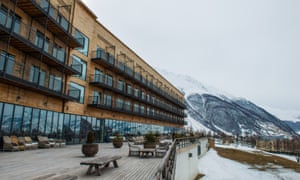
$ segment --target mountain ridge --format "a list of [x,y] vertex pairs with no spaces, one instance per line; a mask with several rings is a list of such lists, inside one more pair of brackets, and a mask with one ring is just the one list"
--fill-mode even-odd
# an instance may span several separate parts
[[[279,136],[290,137],[296,135],[293,129],[263,108],[244,98],[238,98],[230,94],[209,86],[206,86],[193,78],[189,76],[172,73],[162,70],[159,72],[162,74],[179,89],[183,91],[185,96],[188,117],[186,119],[188,123],[194,130],[211,131],[217,133],[224,133],[230,135],[240,135],[247,136],[245,135],[268,136]],[[203,126],[206,128],[198,129],[194,127],[196,122],[200,123],[199,127]]]

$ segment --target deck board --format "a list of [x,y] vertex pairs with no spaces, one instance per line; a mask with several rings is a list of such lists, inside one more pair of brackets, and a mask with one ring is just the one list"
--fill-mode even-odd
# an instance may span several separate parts
[[128,156],[128,147],[125,143],[121,149],[113,148],[112,144],[104,143],[99,145],[99,151],[96,157],[88,158],[84,157],[81,152],[81,145],[67,145],[66,147],[60,148],[42,149],[14,152],[0,152],[0,170],[1,178],[13,180],[25,179],[36,180],[42,179],[46,180],[63,179],[71,179],[75,177],[78,179],[99,179],[99,176],[90,175],[86,175],[87,166],[80,165],[80,162],[103,156],[120,155],[122,158],[117,161],[119,166],[118,168],[114,168],[112,164],[107,168],[103,169],[100,178],[104,180],[122,180],[126,179],[130,180],[139,179],[150,179],[155,173],[162,159],[162,158],[151,157],[147,158],[143,158]]

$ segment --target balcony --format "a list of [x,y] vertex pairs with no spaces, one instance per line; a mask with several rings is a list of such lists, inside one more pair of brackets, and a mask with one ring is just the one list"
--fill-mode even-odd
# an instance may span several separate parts
[[101,49],[97,50],[92,52],[92,61],[104,67],[109,69],[113,69],[114,67],[115,60],[113,56],[111,54],[107,53]]
[[122,113],[124,113],[130,115],[138,116],[142,117],[170,123],[182,125],[182,124],[178,119],[174,119],[169,116],[164,115],[151,112],[147,113],[140,110],[133,110],[130,104],[129,108],[124,102],[122,103],[118,102],[115,100],[105,101],[101,100],[101,97],[97,96],[89,96],[88,101],[88,106],[91,107],[106,110]]
[[65,73],[70,74],[81,74],[75,69],[77,69],[74,65],[69,66],[65,61],[67,56],[64,48],[57,46],[56,43],[49,40],[43,36],[33,27],[27,25],[18,20],[12,21],[12,17],[0,13],[0,39],[5,42],[9,42],[9,45],[14,47],[24,52],[29,55],[36,58],[44,63],[48,64],[48,65],[56,68]]
[[0,81],[15,86],[33,91],[49,96],[50,96],[64,100],[69,100],[74,101],[76,99],[64,93],[65,91],[65,84],[63,80],[62,82],[62,77],[56,77],[52,76],[46,77],[46,72],[41,71],[38,69],[34,69],[25,65],[26,64],[16,62],[13,58],[6,55],[1,54],[0,59]]
[[56,38],[57,37],[64,42],[71,48],[80,47],[82,44],[79,39],[74,38],[75,29],[69,21],[63,15],[60,11],[63,9],[66,11],[67,8],[67,14],[70,16],[71,9],[72,5],[63,5],[56,8],[47,1],[45,0],[11,0],[17,4],[17,6],[30,16],[39,22],[41,25],[46,26],[48,30],[55,34]]

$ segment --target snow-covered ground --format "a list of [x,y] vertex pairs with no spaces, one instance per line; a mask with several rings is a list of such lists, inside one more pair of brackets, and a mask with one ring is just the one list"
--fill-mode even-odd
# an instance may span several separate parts
[[[259,180],[300,180],[300,173],[295,172],[294,170],[290,169],[283,168],[279,166],[274,166],[277,167],[271,170],[261,171],[254,169],[250,165],[244,164],[228,159],[219,156],[215,150],[211,149],[208,153],[199,160],[199,165],[198,165],[200,173],[206,175],[200,180]],[[227,146],[227,148],[237,148],[246,151],[252,151],[253,149],[251,148],[234,146],[230,147]],[[226,147],[225,145],[221,147]]]

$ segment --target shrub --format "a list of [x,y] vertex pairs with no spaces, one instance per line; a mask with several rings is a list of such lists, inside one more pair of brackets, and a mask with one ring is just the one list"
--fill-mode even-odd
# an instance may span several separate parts
[[89,131],[87,137],[87,143],[89,144],[93,143],[95,139],[95,135],[93,131]]
[[148,142],[154,143],[157,142],[157,137],[155,136],[156,135],[151,132],[153,131],[149,131],[146,135],[145,133],[145,141]]

